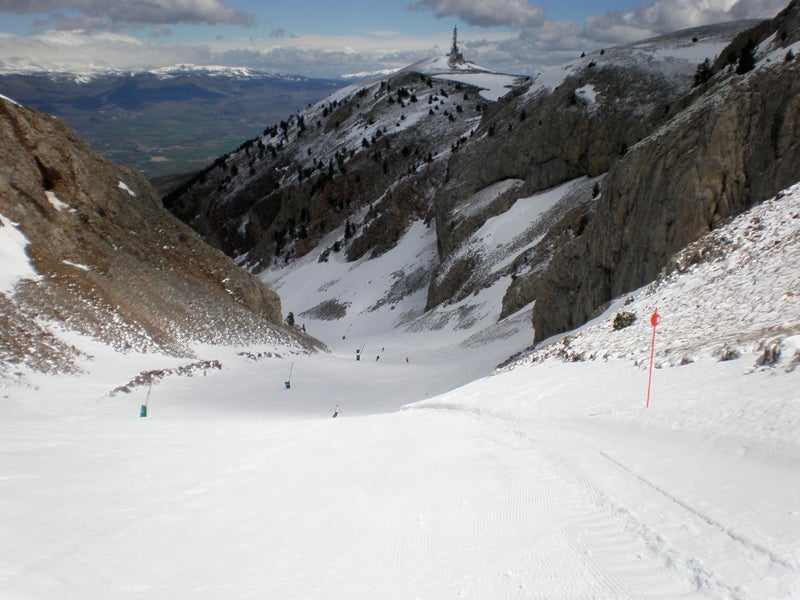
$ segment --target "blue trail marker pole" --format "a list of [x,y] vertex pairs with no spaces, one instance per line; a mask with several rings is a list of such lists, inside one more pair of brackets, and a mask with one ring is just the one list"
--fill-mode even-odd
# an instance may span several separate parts
[[145,403],[140,407],[140,418],[148,417],[147,416],[147,404],[148,404],[151,391],[152,387],[152,382],[149,386],[147,394]]
[[291,378],[293,367],[293,363],[292,361],[290,368],[288,379],[284,382],[285,386],[286,389],[290,389],[291,385]]

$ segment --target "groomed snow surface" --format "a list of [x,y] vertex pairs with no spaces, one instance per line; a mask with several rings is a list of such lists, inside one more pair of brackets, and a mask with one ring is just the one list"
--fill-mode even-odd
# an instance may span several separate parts
[[[511,318],[512,327],[486,328],[496,311],[470,329],[451,321],[433,332],[404,327],[425,292],[376,307],[362,298],[372,286],[391,286],[391,268],[428,265],[435,247],[421,223],[411,228],[397,252],[359,265],[307,262],[295,280],[288,272],[274,274],[285,308],[299,314],[329,295],[349,304],[348,316],[335,322],[297,318],[332,351],[308,356],[288,348],[197,348],[198,359],[219,359],[222,367],[111,395],[141,371],[174,367],[189,362],[155,355],[119,355],[89,341],[63,334],[88,354],[83,377],[24,376],[24,385],[6,382],[0,392],[0,593],[1,599],[218,598],[343,599],[578,599],[599,598],[800,599],[800,370],[799,187],[721,230],[730,253],[711,252],[724,242],[708,244],[677,273],[622,300],[594,323],[493,374],[493,366],[531,341],[529,310]],[[645,408],[653,307],[660,311],[650,406]],[[633,326],[614,332],[611,319],[622,309],[638,314]],[[771,341],[779,351],[770,364],[758,365]]]

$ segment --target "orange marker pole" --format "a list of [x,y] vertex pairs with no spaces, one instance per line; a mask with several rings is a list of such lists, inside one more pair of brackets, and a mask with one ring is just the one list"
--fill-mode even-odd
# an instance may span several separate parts
[[660,320],[660,316],[657,309],[657,307],[651,317],[651,322],[653,329],[649,373],[647,395],[646,408],[648,408],[650,403],[651,387],[654,354],[654,350],[656,333],[656,328]]

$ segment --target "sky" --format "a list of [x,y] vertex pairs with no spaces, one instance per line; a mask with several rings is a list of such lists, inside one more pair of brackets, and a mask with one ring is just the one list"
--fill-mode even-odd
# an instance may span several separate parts
[[616,0],[567,2],[515,0],[392,0],[380,3],[366,0],[308,0],[298,3],[241,0],[0,0],[0,72],[33,67],[49,70],[78,71],[112,69],[136,70],[157,68],[182,63],[244,67],[314,77],[341,77],[392,70],[450,50],[453,28],[457,26],[459,45],[465,58],[484,67],[507,73],[533,75],[542,66],[562,63],[580,53],[695,26],[745,18],[771,18],[787,4],[787,0]]

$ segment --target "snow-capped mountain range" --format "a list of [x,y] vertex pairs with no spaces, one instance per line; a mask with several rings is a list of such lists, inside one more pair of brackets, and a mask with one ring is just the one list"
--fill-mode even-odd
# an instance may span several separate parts
[[52,66],[48,66],[37,63],[26,64],[22,63],[10,64],[6,62],[0,62],[0,75],[44,75],[69,78],[82,82],[87,82],[94,78],[113,76],[132,76],[150,74],[162,77],[174,77],[192,75],[199,75],[242,78],[280,77],[292,80],[304,79],[299,76],[264,71],[247,67],[241,67],[218,65],[198,65],[183,63],[157,68],[133,71],[104,66],[81,71],[64,71]]
[[60,118],[74,129],[105,157],[123,165],[141,170],[150,178],[168,175],[180,175],[200,169],[217,156],[237,146],[240,141],[262,130],[264,126],[301,106],[317,101],[342,86],[345,82],[313,79],[289,74],[259,72],[253,69],[180,64],[169,67],[139,72],[103,69],[87,73],[66,73],[55,70],[0,69],[0,93]]

